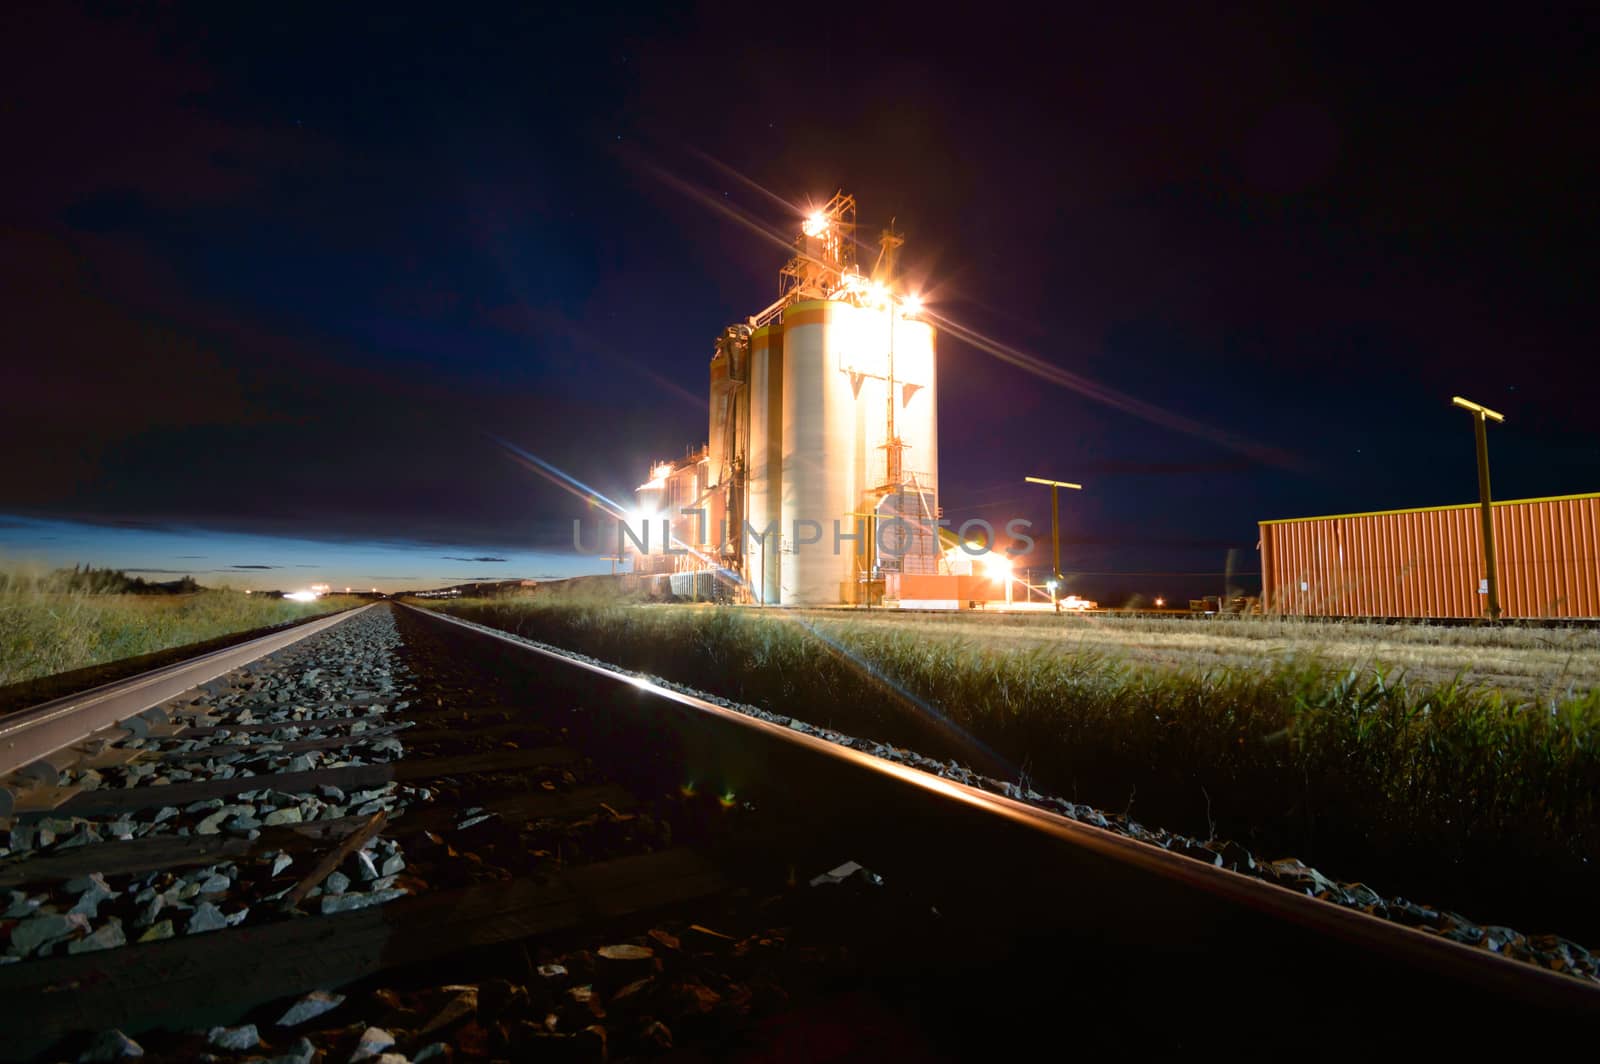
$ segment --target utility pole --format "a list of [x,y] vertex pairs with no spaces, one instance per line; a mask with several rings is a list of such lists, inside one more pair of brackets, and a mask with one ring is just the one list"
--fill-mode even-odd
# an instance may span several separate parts
[[1490,418],[1497,423],[1504,423],[1504,415],[1456,395],[1452,400],[1453,405],[1472,412],[1474,422],[1485,572],[1486,598],[1485,614],[1492,620],[1498,620],[1501,612],[1499,601],[1489,473],[1486,423]]
[[1061,612],[1057,592],[1062,582],[1060,562],[1060,550],[1058,489],[1063,487],[1080,491],[1083,487],[1079,484],[1029,476],[1025,478],[1025,482],[1050,486],[1051,492],[1052,520],[1052,539],[1054,551],[1053,575],[1051,582],[1052,601],[1056,613]]

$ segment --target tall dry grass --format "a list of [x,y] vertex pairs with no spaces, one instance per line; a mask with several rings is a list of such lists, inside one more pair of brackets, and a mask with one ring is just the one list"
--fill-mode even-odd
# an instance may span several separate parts
[[64,581],[47,572],[14,567],[0,572],[0,687],[99,664],[337,611],[360,601],[339,595],[303,603],[233,590],[203,590],[186,594],[123,594],[64,589]]
[[[892,610],[851,613],[853,624],[880,624],[942,640],[958,639],[998,649],[1099,653],[1125,658],[1143,668],[1216,668],[1269,669],[1293,659],[1339,670],[1376,668],[1390,674],[1402,673],[1409,683],[1461,684],[1498,690],[1514,698],[1557,701],[1600,686],[1600,629],[1590,627],[1450,626],[1426,623],[1333,622],[1271,617],[1164,618],[1095,614],[1062,618],[1035,615],[967,613],[950,615],[902,614]],[[818,621],[838,620],[840,611],[810,611]]]

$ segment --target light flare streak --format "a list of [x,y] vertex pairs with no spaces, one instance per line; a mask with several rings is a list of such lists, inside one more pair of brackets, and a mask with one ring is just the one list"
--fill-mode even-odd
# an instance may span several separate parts
[[1073,391],[1095,401],[1159,426],[1203,439],[1266,464],[1287,469],[1302,469],[1303,463],[1296,456],[1170,411],[1068,370],[985,335],[935,311],[923,309],[922,316],[933,321],[952,336],[985,353],[1048,382]]
[[[500,437],[491,435],[491,439],[505,450],[520,464],[576,497],[583,499],[590,508],[599,509],[620,522],[627,523],[639,518],[631,508],[624,507],[607,496],[552,464]],[[669,528],[668,546],[686,550],[704,564],[720,571],[720,567],[714,559],[672,535]],[[728,577],[741,587],[747,586],[743,578],[731,573]]]

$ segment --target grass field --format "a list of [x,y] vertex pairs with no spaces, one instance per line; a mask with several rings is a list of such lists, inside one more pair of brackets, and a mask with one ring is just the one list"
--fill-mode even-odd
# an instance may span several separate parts
[[[1395,676],[1402,671],[1408,683],[1462,684],[1525,699],[1561,699],[1600,687],[1600,629],[1446,627],[1441,625],[1311,622],[1291,619],[1226,617],[1205,619],[1087,615],[1063,623],[1055,617],[973,613],[941,615],[873,611],[849,615],[858,624],[888,624],[900,631],[1018,651],[1046,648],[1069,653],[1114,655],[1144,669],[1270,668],[1290,658],[1323,663],[1338,669],[1378,667]],[[839,611],[813,611],[806,616],[820,620],[839,617]]]
[[1007,773],[1035,787],[1179,831],[1236,839],[1267,857],[1297,855],[1345,878],[1386,875],[1390,887],[1492,917],[1525,904],[1531,890],[1547,909],[1600,935],[1591,903],[1600,878],[1600,635],[1593,630],[1315,624],[1252,618],[1180,619],[1010,617],[623,605],[535,597],[446,603],[447,611],[809,721],[981,767],[989,750]]
[[64,672],[339,610],[358,601],[336,595],[305,603],[229,590],[202,590],[186,594],[122,594],[63,590],[51,580],[11,573],[0,575],[0,687]]

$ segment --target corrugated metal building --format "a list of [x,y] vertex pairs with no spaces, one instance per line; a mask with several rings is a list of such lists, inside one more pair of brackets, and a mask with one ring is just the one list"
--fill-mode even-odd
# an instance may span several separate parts
[[[1263,607],[1269,612],[1294,615],[1441,618],[1471,618],[1483,616],[1486,591],[1479,505],[1474,504],[1260,522]],[[1501,615],[1507,618],[1600,618],[1600,492],[1581,495],[1497,502],[1492,507]]]

